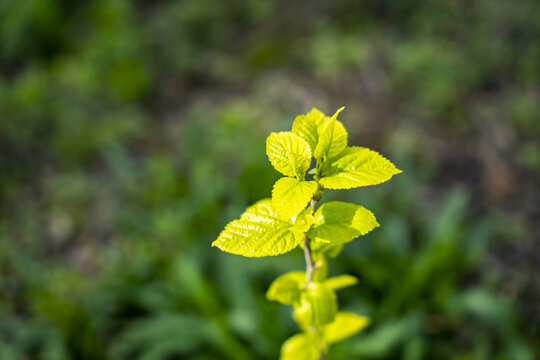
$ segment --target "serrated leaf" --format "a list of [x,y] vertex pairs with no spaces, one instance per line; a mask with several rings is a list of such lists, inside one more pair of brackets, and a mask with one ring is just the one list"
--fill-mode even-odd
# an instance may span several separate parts
[[307,334],[296,334],[285,341],[281,348],[280,360],[319,360],[320,351],[316,343],[314,336]]
[[277,133],[271,133],[266,142],[266,150],[270,161],[276,170],[287,176],[296,177],[303,177],[310,165],[312,153],[309,144],[299,136],[291,132],[281,132]]
[[312,325],[320,326],[333,322],[337,311],[337,302],[335,292],[322,283],[316,282],[311,282],[308,286],[305,292],[302,293],[300,303],[294,310],[294,317],[304,331]]
[[357,315],[349,312],[338,312],[333,322],[324,327],[324,338],[329,344],[338,342],[343,340],[356,334],[369,325],[370,319],[366,317]]
[[298,215],[307,205],[317,189],[317,183],[314,181],[301,181],[295,178],[284,177],[278,180],[274,185],[272,193],[272,200],[277,211],[285,218],[290,218]]
[[398,169],[388,160],[381,155],[374,151],[366,148],[358,147],[348,147],[333,159],[330,159],[328,164],[323,171],[323,176],[320,180],[320,184],[329,189],[347,189],[356,187],[380,184],[388,180],[394,175],[403,172]]
[[266,299],[273,301],[277,301],[284,304],[289,305],[296,303],[300,300],[301,288],[305,285],[306,276],[305,272],[296,271],[284,274],[275,279],[270,286],[266,294]]
[[344,243],[350,241],[359,236],[367,233],[379,225],[373,213],[361,206],[350,203],[338,201],[334,201],[323,204],[315,213],[315,225],[307,232],[310,239],[322,242],[331,243]]
[[344,109],[341,108],[330,118],[325,119],[323,123],[319,125],[319,140],[314,152],[314,157],[317,159],[325,159],[334,157],[342,152],[346,148],[347,144],[348,135],[346,130],[342,123],[336,119],[339,112]]
[[291,221],[284,219],[278,214],[273,205],[271,199],[264,199],[249,207],[244,213],[239,220],[235,220],[229,223],[212,244],[223,251],[248,257],[259,257],[279,255],[287,252],[295,248],[301,240],[301,236],[291,229],[293,225]]
[[295,118],[292,128],[292,132],[298,135],[304,139],[310,146],[312,153],[314,152],[319,140],[319,128],[322,123],[327,119],[326,115],[317,109],[313,108],[309,113],[300,115]]
[[324,283],[327,287],[333,290],[337,290],[340,289],[354,285],[358,283],[358,279],[352,275],[344,274],[325,280]]

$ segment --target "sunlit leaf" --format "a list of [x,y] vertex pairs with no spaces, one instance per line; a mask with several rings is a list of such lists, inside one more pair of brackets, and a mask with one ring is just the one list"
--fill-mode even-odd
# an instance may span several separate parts
[[324,338],[329,343],[335,343],[343,340],[356,334],[369,325],[370,319],[366,317],[357,315],[349,312],[338,312],[333,322],[325,326],[324,331]]
[[276,210],[285,218],[290,218],[299,214],[307,205],[317,189],[317,183],[314,181],[301,181],[295,178],[284,177],[278,180],[273,187],[272,198]]
[[379,226],[373,213],[361,206],[350,203],[338,201],[333,201],[324,204],[314,213],[315,225],[308,232],[309,238],[313,240],[330,243],[344,243],[350,241],[359,236],[367,233],[373,229]]
[[357,147],[348,147],[336,157],[329,160],[329,164],[325,166],[320,182],[325,188],[334,189],[347,189],[356,187],[380,184],[388,180],[395,174],[401,173],[401,170],[397,169],[391,162],[376,152],[367,148]]
[[352,275],[344,274],[325,280],[324,283],[327,287],[333,290],[336,290],[354,285],[358,283],[358,279]]
[[348,135],[346,130],[342,123],[337,120],[337,116],[343,108],[341,108],[330,118],[325,119],[323,123],[319,125],[319,140],[314,152],[314,157],[317,159],[324,159],[331,158],[339,154],[346,148],[347,144]]
[[306,329],[313,325],[319,326],[327,324],[334,321],[335,315],[337,311],[337,303],[336,296],[333,290],[332,290],[322,283],[312,282],[308,286],[305,292],[302,293],[300,303],[297,307],[295,305],[294,316],[301,328]]
[[226,252],[249,257],[260,257],[277,255],[285,253],[293,249],[298,245],[301,238],[300,234],[296,234],[290,229],[293,225],[291,221],[283,219],[277,212],[273,206],[271,199],[264,199],[249,207],[239,220],[235,220],[229,223],[221,233],[218,238],[212,245],[217,247]]
[[281,348],[280,360],[318,360],[319,358],[320,352],[318,348],[314,337],[308,334],[296,334],[285,341]]
[[287,176],[296,177],[302,177],[310,166],[312,153],[309,145],[303,138],[291,132],[281,132],[277,133],[271,133],[266,142],[266,150],[270,161],[276,170]]
[[296,271],[284,274],[275,279],[270,286],[266,294],[267,299],[280,302],[284,304],[290,305],[299,301],[300,299],[300,293],[301,289],[304,285],[306,278],[306,272]]
[[313,154],[319,141],[320,126],[324,123],[327,118],[322,112],[314,108],[308,113],[300,115],[295,118],[292,128],[292,132],[300,136],[309,144]]
[[312,214],[312,211],[310,207],[305,208],[298,216],[292,218],[294,225],[290,230],[304,234],[310,229],[315,222],[315,218]]

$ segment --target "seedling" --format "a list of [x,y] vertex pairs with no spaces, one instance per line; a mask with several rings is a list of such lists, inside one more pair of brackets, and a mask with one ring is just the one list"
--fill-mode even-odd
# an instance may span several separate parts
[[[331,118],[316,109],[295,118],[291,132],[271,133],[266,142],[266,152],[273,167],[283,175],[274,185],[271,198],[264,199],[247,208],[240,218],[227,224],[213,245],[226,252],[249,257],[260,257],[280,255],[292,250],[299,246],[304,250],[307,270],[290,272],[279,276],[269,287],[266,298],[293,306],[293,316],[302,331],[283,342],[280,360],[327,360],[329,345],[355,335],[369,324],[369,318],[348,312],[338,311],[336,291],[357,283],[357,278],[348,274],[328,278],[328,258],[338,256],[345,244],[379,226],[373,213],[360,205],[339,201],[329,201],[317,207],[325,189],[345,189],[380,184],[401,172],[388,160],[376,152],[363,147],[347,146],[348,135],[344,125],[337,119],[342,107]],[[313,157],[315,161],[315,167],[310,169]],[[312,179],[307,181],[306,174]]]

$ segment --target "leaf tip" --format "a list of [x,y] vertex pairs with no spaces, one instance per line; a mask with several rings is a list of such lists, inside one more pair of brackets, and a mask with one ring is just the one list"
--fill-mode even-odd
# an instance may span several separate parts
[[345,107],[342,107],[340,108],[336,111],[332,117],[332,119],[336,119],[339,113],[345,109]]

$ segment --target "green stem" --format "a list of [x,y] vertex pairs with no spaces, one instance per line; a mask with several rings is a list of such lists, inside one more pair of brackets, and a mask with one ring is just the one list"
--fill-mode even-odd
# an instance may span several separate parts
[[[312,253],[310,243],[311,242],[309,238],[306,234],[303,240],[304,248],[304,252],[306,264],[306,287],[312,282],[314,270],[315,270],[315,265],[313,261]],[[315,212],[320,196],[317,198],[315,197],[311,199],[311,203],[310,203],[313,213]]]
[[[310,245],[311,241],[307,235],[303,239],[304,248],[304,252],[306,264],[306,285],[305,283],[306,288],[312,282],[315,266]],[[314,214],[316,209],[319,201],[322,195],[322,192],[317,191],[316,195],[312,198],[310,204]],[[328,360],[327,356],[325,352],[321,350],[318,360]]]

